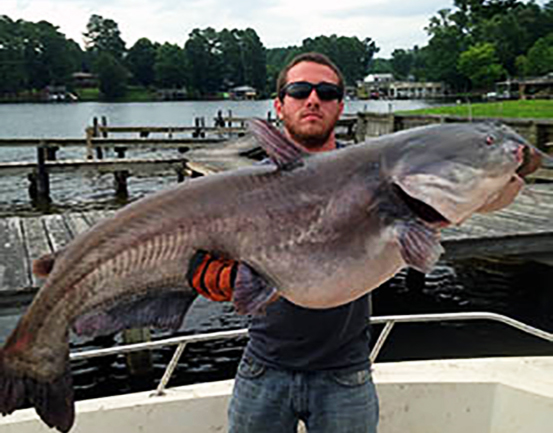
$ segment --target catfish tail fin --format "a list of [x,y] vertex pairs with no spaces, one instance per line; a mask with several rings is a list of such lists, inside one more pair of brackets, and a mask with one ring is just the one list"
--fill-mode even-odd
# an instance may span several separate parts
[[11,366],[9,349],[0,349],[0,414],[7,415],[12,413],[16,410],[30,405],[34,406],[37,413],[48,426],[56,429],[63,433],[69,432],[73,424],[75,416],[74,409],[74,401],[72,381],[68,363],[64,374],[49,382],[36,379],[23,372],[19,372]]

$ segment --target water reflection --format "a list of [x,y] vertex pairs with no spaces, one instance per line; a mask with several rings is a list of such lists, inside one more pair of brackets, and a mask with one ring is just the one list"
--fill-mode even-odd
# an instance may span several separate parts
[[[553,332],[553,292],[550,285],[552,270],[548,266],[523,261],[468,260],[452,262],[442,262],[426,277],[424,285],[412,288],[405,270],[373,293],[374,315],[474,311],[488,311],[504,314],[550,332]],[[553,355],[553,349],[551,344],[499,324],[478,321],[397,325],[378,358],[380,362],[388,361],[482,356]],[[153,369],[150,374],[137,377],[129,375],[124,354],[72,363],[77,397],[81,399],[141,390],[149,390],[155,387],[173,353],[174,347],[153,351]],[[186,350],[171,381],[170,386],[232,378],[247,340],[243,338],[190,344]],[[184,335],[247,327],[248,319],[235,314],[229,303],[213,303],[199,297],[187,316],[182,331],[176,334]],[[72,350],[111,347],[121,343],[121,335],[116,335],[90,340],[72,337]],[[4,340],[13,327],[21,310],[13,309],[0,316],[0,340]],[[157,331],[153,335],[155,339],[175,334]],[[381,328],[375,326],[373,342]]]

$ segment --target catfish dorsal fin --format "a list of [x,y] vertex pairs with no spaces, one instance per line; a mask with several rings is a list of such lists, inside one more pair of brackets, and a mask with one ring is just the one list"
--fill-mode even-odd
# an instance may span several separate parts
[[33,261],[32,266],[32,271],[34,275],[40,278],[44,278],[48,276],[52,270],[54,266],[56,259],[59,255],[61,251],[57,251],[52,253],[46,254]]
[[254,118],[248,121],[248,125],[249,129],[260,144],[262,148],[266,151],[271,161],[281,169],[291,169],[303,164],[302,159],[307,153],[297,145],[286,137],[276,128],[264,120]]

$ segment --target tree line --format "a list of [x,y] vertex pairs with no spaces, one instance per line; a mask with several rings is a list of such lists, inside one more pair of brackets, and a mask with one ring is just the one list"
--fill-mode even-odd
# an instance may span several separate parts
[[0,94],[17,94],[23,91],[39,90],[48,85],[71,85],[72,73],[82,71],[94,73],[98,78],[100,91],[108,100],[124,96],[128,85],[142,86],[147,88],[186,89],[190,98],[203,98],[213,96],[237,86],[246,85],[254,87],[262,96],[270,95],[274,90],[275,79],[279,71],[290,58],[299,53],[313,50],[326,53],[343,67],[346,80],[351,83],[363,78],[373,55],[378,50],[370,37],[362,41],[355,37],[322,36],[304,40],[301,46],[272,49],[266,49],[254,29],[224,29],[220,31],[209,28],[192,30],[183,46],[170,43],[158,43],[145,38],[138,39],[129,49],[123,39],[117,23],[111,19],[94,14],[90,18],[83,34],[85,45],[84,49],[60,32],[57,27],[45,21],[35,23],[19,20],[15,21],[6,16],[0,16]]
[[455,91],[461,92],[475,90],[489,89],[499,80],[543,75],[553,71],[553,0],[541,7],[533,1],[525,2],[514,0],[454,0],[452,8],[440,10],[431,19],[426,29],[429,39],[427,46],[394,50],[390,59],[377,61],[374,66],[374,70],[380,72],[393,72],[397,77],[414,79],[418,81],[441,81],[446,83]]
[[128,48],[115,21],[98,15],[91,15],[83,35],[85,43],[84,49],[61,33],[57,27],[45,21],[33,22],[11,20],[7,15],[0,16],[0,94],[11,94],[42,89],[48,85],[71,85],[71,74],[78,71],[92,72],[97,75],[101,92],[108,100],[122,96],[130,84],[151,89],[185,89],[191,99],[215,96],[236,86],[247,85],[254,87],[261,96],[269,96],[274,90],[276,77],[283,66],[294,56],[302,52],[317,51],[326,54],[342,68],[347,84],[354,85],[370,72],[392,72],[397,79],[446,82],[454,92],[488,89],[498,80],[547,74],[553,70],[553,0],[540,7],[534,1],[502,0],[453,0],[452,8],[440,10],[430,19],[426,29],[429,37],[427,45],[408,49],[395,49],[389,59],[374,58],[379,49],[373,39],[331,35],[304,39],[301,45],[267,49],[254,29],[224,29],[220,31],[210,28],[192,30],[183,45],[153,42],[147,38],[141,38]]

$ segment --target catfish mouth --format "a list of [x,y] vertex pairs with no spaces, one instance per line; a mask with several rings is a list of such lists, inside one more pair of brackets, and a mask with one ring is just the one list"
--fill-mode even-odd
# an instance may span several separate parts
[[519,152],[519,159],[521,163],[517,169],[515,175],[523,179],[528,175],[534,172],[543,165],[544,159],[549,162],[553,160],[550,156],[535,148],[531,146],[524,146]]
[[397,195],[417,217],[429,225],[443,227],[451,225],[451,222],[435,209],[422,201],[413,197],[408,194],[398,185],[394,183],[392,186],[394,191]]

